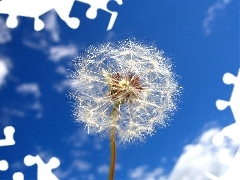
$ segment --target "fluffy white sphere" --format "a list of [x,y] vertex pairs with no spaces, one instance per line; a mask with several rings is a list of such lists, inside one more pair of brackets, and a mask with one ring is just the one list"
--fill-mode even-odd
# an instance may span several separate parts
[[[75,105],[74,114],[76,118],[80,123],[84,123],[88,132],[99,133],[103,135],[109,134],[111,126],[115,126],[115,131],[117,136],[123,143],[130,142],[137,140],[143,140],[146,135],[152,135],[156,125],[165,126],[171,112],[176,111],[176,101],[180,92],[180,88],[176,80],[175,75],[172,71],[172,65],[169,59],[164,56],[163,52],[158,50],[153,46],[148,46],[134,40],[127,40],[116,43],[107,43],[96,46],[90,46],[83,55],[77,57],[74,62],[75,70],[72,75],[72,83],[73,87],[71,95],[75,100]],[[113,121],[112,111],[117,104],[117,118]]]

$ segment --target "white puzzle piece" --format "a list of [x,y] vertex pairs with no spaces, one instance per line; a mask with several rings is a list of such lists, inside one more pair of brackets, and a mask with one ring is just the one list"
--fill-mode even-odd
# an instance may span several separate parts
[[0,147],[3,146],[10,146],[15,144],[15,141],[13,137],[14,135],[15,130],[14,127],[10,126],[8,126],[4,128],[4,131],[5,139],[0,139]]
[[12,179],[15,180],[24,180],[24,175],[20,172],[16,172],[15,174],[14,172]]
[[[223,82],[228,85],[232,84],[234,85],[232,93],[229,101],[222,100],[218,100],[216,101],[216,105],[219,110],[223,110],[229,107],[231,108],[235,121],[235,123],[229,125],[224,128],[218,133],[214,136],[212,140],[215,145],[220,145],[224,142],[224,137],[228,137],[229,138],[240,145],[240,93],[240,68],[237,76],[235,76],[230,73],[225,73],[223,77]],[[215,180],[239,180],[240,178],[240,150],[238,150],[233,160],[228,164],[228,168],[226,172],[221,176],[217,177],[209,173],[205,173],[210,179]]]
[[39,155],[35,156],[28,155],[24,158],[24,162],[26,166],[31,166],[35,164],[37,164],[37,179],[40,180],[58,180],[58,178],[52,173],[52,169],[53,169],[57,168],[60,164],[60,162],[56,157],[52,157],[49,161],[49,162],[45,164],[42,160]]
[[[9,15],[7,19],[6,24],[9,28],[13,28],[17,27],[18,23],[17,17],[20,16],[25,17],[34,18],[34,28],[37,32],[44,28],[44,23],[39,17],[49,11],[54,9],[62,20],[66,22],[66,23],[70,28],[74,29],[78,28],[80,24],[80,20],[75,17],[69,17],[72,8],[75,0],[7,0],[0,0],[0,14],[7,14]],[[76,0],[80,2],[85,3],[90,5],[90,7],[86,13],[87,18],[91,19],[95,19],[97,16],[97,11],[100,9],[107,12],[111,14],[111,17],[108,25],[107,30],[111,30],[116,20],[118,13],[114,11],[108,10],[107,5],[110,0]],[[119,5],[123,4],[122,0],[113,0]]]
[[8,168],[8,162],[5,160],[0,160],[0,171],[6,171]]

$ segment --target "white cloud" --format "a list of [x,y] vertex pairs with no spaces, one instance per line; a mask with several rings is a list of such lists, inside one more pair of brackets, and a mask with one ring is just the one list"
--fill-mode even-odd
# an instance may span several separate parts
[[215,146],[212,142],[212,138],[218,131],[218,129],[210,129],[202,134],[196,143],[187,145],[184,147],[184,151],[177,161],[169,177],[169,180],[179,180],[177,179],[189,180],[193,179],[198,180],[203,180],[208,179],[205,174],[206,171],[212,172],[212,173],[216,174],[216,173],[220,175],[221,174],[226,170],[226,166],[221,165],[219,161],[220,156],[224,150],[225,152],[226,150],[226,155],[231,155],[233,154],[232,149],[228,149],[228,147],[220,148]]
[[11,124],[11,122],[14,116],[15,117],[20,118],[24,118],[26,114],[25,113],[24,111],[14,107],[6,107],[6,105],[3,106],[5,107],[1,107],[0,110],[1,117],[0,124],[1,125],[4,127],[5,126],[9,126],[7,125]]
[[[67,145],[70,149],[69,153],[70,157],[69,156],[70,163],[66,165],[68,166],[66,168],[58,169],[54,173],[61,179],[91,179],[95,179],[95,178],[92,174],[93,168],[97,170],[98,172],[98,167],[93,166],[98,162],[94,162],[94,164],[93,165],[91,161],[90,163],[86,157],[92,156],[93,157],[99,154],[100,149],[99,148],[101,141],[99,137],[87,134],[87,133],[82,130],[77,131],[71,135],[63,139],[63,140]],[[120,165],[116,164],[116,169],[120,169]],[[90,153],[94,151],[99,153]],[[100,171],[104,171],[103,167]],[[95,145],[95,144],[100,144],[96,146]],[[88,147],[88,149],[85,148]]]
[[163,168],[159,167],[156,168],[151,171],[148,171],[148,167],[145,165],[141,166],[140,166],[136,168],[135,169],[130,171],[130,177],[131,179],[140,180],[144,179],[145,180],[153,180],[158,179],[163,176]]
[[60,178],[61,179],[79,179],[79,176],[81,176],[80,180],[81,179],[83,179],[83,176],[89,175],[89,170],[91,169],[92,165],[88,162],[81,159],[76,159],[67,167],[69,168],[65,170],[61,170],[59,167],[55,172],[56,176]]
[[97,168],[97,172],[101,174],[105,174],[109,172],[109,166],[105,164],[103,165],[102,165]]
[[50,47],[49,54],[49,59],[54,60],[52,61],[57,62],[63,58],[68,57],[69,57],[73,56],[77,54],[77,47],[75,45],[71,44],[67,45],[63,45],[55,46]]
[[163,174],[163,168],[160,166],[151,171],[147,170],[147,166],[142,166],[138,167],[133,171],[131,171],[130,176],[133,179],[151,179],[166,180],[164,179],[171,180],[193,180],[191,179],[198,180],[208,180],[210,179],[206,176],[206,172],[219,176],[225,173],[227,169],[226,161],[227,162],[232,159],[237,151],[238,146],[235,142],[228,140],[230,139],[225,139],[224,143],[220,146],[217,146],[212,143],[212,139],[215,134],[219,132],[219,128],[211,128],[203,133],[194,143],[186,145],[183,152],[177,160],[175,165],[169,175]]
[[27,84],[22,84],[20,85],[16,88],[17,92],[21,93],[22,94],[26,94],[24,95],[28,94],[31,94],[35,96],[37,98],[38,98],[42,95],[41,94],[38,84],[34,83],[25,83]]
[[[21,109],[21,111],[25,111],[30,110],[35,112],[35,118],[39,119],[42,118],[42,104],[40,102],[41,90],[40,92],[39,85],[36,83],[24,83],[26,84],[22,84],[16,87],[16,91],[21,94],[25,96],[27,96],[28,100],[24,101],[24,104],[20,105],[22,106],[17,109]],[[30,94],[31,98],[29,99],[28,95],[29,96]]]
[[145,169],[146,171],[146,166],[140,166],[138,167],[133,170],[131,170],[130,175],[130,177],[134,179],[142,177],[144,174]]
[[55,11],[51,10],[43,17],[45,19],[43,19],[45,26],[43,30],[39,32],[34,31],[34,32],[27,37],[24,37],[23,42],[23,44],[31,48],[44,51],[46,53],[47,53],[51,43],[58,43],[60,40],[59,30],[59,26],[57,20],[57,15]]
[[25,115],[24,111],[19,110],[15,108],[8,108],[4,107],[3,109],[2,107],[2,112],[6,115],[10,117],[14,116],[19,117],[24,117]]
[[[10,95],[11,100],[0,109],[0,112],[1,110],[4,121],[5,122],[1,121],[1,124],[10,123],[13,116],[14,117],[23,118],[25,117],[34,115],[34,118],[39,119],[41,119],[43,115],[43,108],[42,104],[40,100],[41,93],[38,84],[34,83],[26,83],[20,85],[16,87],[16,90],[19,95],[19,98],[13,97],[13,99],[12,100]],[[13,102],[15,103],[10,103]]]
[[4,19],[0,17],[0,44],[3,44],[7,42],[12,40],[12,38],[9,28],[7,27]]
[[72,168],[76,169],[80,171],[87,171],[91,168],[91,164],[85,161],[81,160],[78,159],[78,160],[73,161],[72,166],[71,164]]
[[10,67],[8,62],[4,60],[1,60],[0,58],[0,89],[3,84],[4,84],[6,76],[8,75],[9,71],[9,67]]
[[[72,83],[69,79],[68,81],[68,77],[70,76],[70,71],[67,71],[69,70],[65,67],[69,65],[63,66],[65,65],[59,65],[56,69],[56,73],[58,73],[58,74],[63,76],[63,80],[56,82],[53,86],[53,87],[57,92],[61,93],[65,91],[70,89],[72,85]],[[70,70],[70,67],[69,68]]]
[[[44,33],[37,32],[39,33],[37,34],[36,32],[32,34],[30,38],[24,38],[23,40],[23,44],[33,49],[36,49],[48,55],[48,58],[54,62],[58,62],[62,60],[64,58],[70,57],[70,60],[72,60],[77,53],[78,52],[78,48],[76,45],[69,43],[71,44],[65,45],[59,45],[51,46],[52,40],[48,40],[47,35]],[[53,34],[57,34],[56,32],[54,33],[52,31],[50,36],[54,36],[55,40],[53,41],[56,41],[57,37],[58,36]]]
[[57,92],[61,93],[67,89],[69,89],[71,86],[71,82],[68,80],[64,80],[60,82],[59,82],[54,85],[54,90],[55,88]]
[[59,33],[59,29],[57,20],[57,16],[56,12],[52,10],[53,11],[48,12],[47,16],[44,19],[45,26],[44,29],[45,30],[49,32],[51,36],[51,39],[55,42],[59,42],[60,40]]
[[162,175],[163,171],[163,168],[159,167],[157,169],[156,167],[153,171],[146,173],[146,178],[144,179],[149,180],[154,180],[161,175]]
[[66,74],[67,76],[68,72],[65,66],[61,65],[57,67],[56,70],[57,73],[65,76]]
[[25,38],[23,39],[23,43],[24,45],[33,49],[41,50],[46,51],[47,51],[48,45],[49,47],[49,43],[44,37],[43,35],[43,38],[40,34],[40,32],[38,32],[38,34],[35,32],[34,32],[31,37],[32,38],[27,38],[29,39]]
[[212,25],[215,19],[216,19],[216,15],[217,11],[222,10],[233,0],[217,0],[217,2],[208,8],[207,12],[207,16],[204,19],[202,25],[203,23],[203,28],[204,30],[206,35],[209,35],[211,33],[212,29]]
[[90,140],[87,134],[82,131],[78,131],[74,133],[69,137],[64,140],[66,141],[72,145],[74,149],[75,148],[79,149],[79,148],[84,146],[84,144],[88,143]]
[[[98,167],[97,168],[97,172],[100,174],[108,174],[109,172],[109,165],[105,164],[102,165]],[[117,163],[116,163],[115,167],[115,171],[120,170],[121,169],[121,165]]]
[[220,176],[226,171],[227,167],[226,165],[221,164],[220,160],[223,158],[226,159],[232,159],[235,154],[238,146],[234,142],[226,140],[222,146],[218,147],[212,143],[212,139],[215,134],[219,132],[219,129],[213,128],[204,132],[198,139],[196,143],[185,146],[184,151],[178,160],[176,164],[169,177],[169,180],[176,180],[180,179],[189,180],[193,179],[198,180],[203,180],[208,179],[205,174],[205,172],[209,172],[215,175]]

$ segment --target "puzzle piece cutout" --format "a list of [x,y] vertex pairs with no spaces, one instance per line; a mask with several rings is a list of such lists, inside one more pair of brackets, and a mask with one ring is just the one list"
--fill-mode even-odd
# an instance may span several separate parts
[[0,171],[6,171],[8,168],[8,162],[5,160],[1,160],[0,163]]
[[117,11],[121,8],[120,7],[123,3],[123,1],[122,0],[118,1],[120,0],[109,0],[107,4],[107,6],[108,10],[113,11],[119,12]]
[[10,126],[8,126],[4,128],[4,131],[5,139],[0,139],[0,147],[3,146],[10,146],[15,144],[15,141],[13,137],[15,131],[14,127]]
[[[9,166],[7,161],[5,160],[1,160],[0,163],[0,171],[4,171],[8,170]],[[14,173],[12,178],[14,179],[12,180],[24,180],[24,176],[21,172],[18,172]]]
[[[87,10],[86,15],[87,18],[91,19],[95,19],[97,16],[97,11],[100,9],[105,11],[111,14],[110,20],[108,25],[107,30],[111,30],[112,29],[118,15],[118,13],[114,11],[109,10],[107,6],[107,5],[110,0],[75,0],[77,1],[85,3],[90,5],[91,7]],[[122,5],[123,4],[122,0],[114,0],[118,5]]]
[[236,77],[233,75],[229,73],[225,73],[223,77],[223,82],[226,84],[234,84],[234,87],[229,101],[222,100],[218,100],[216,101],[216,105],[219,110],[223,110],[227,108],[228,106],[231,108],[234,118],[236,122],[222,129],[219,133],[215,135],[213,139],[213,143],[217,145],[221,145],[223,143],[225,135],[231,139],[240,144],[240,113],[239,109],[240,105],[240,68],[238,74]]
[[60,164],[60,162],[56,157],[52,157],[47,164],[44,163],[40,157],[41,156],[34,156],[28,155],[24,158],[24,162],[26,166],[33,166],[31,165],[37,164],[38,168],[37,169],[37,179],[40,180],[47,180],[45,179],[54,180],[58,180],[58,178],[52,173],[52,169],[53,169],[57,168]]
[[[240,145],[240,113],[239,109],[240,105],[240,68],[237,76],[235,76],[230,73],[225,73],[223,77],[223,82],[226,84],[232,84],[234,85],[232,93],[229,101],[222,100],[218,100],[216,101],[216,105],[219,110],[223,110],[227,108],[228,106],[230,107],[236,122],[224,128],[218,133],[214,136],[212,140],[215,145],[220,145],[223,143],[224,139],[225,136],[236,142]],[[205,173],[210,179],[215,180],[230,180],[228,179],[235,180],[239,180],[240,178],[240,173],[239,169],[240,165],[240,149],[239,149],[236,154],[234,158],[230,164],[226,172],[222,176],[218,177],[215,176],[209,173]]]
[[[24,162],[26,166],[31,166],[35,164],[37,164],[38,168],[37,173],[37,179],[39,180],[43,180],[47,179],[52,180],[58,180],[58,178],[53,174],[51,170],[58,167],[60,165],[60,161],[55,157],[51,158],[47,164],[44,163],[40,157],[41,156],[34,156],[28,155],[24,158]],[[14,127],[10,126],[8,126],[4,128],[4,131],[5,139],[0,140],[0,146],[7,146],[14,145],[15,143],[13,136],[15,132],[15,131]],[[9,166],[8,162],[5,160],[0,160],[0,171],[4,171],[8,170]],[[13,174],[12,179],[15,180],[24,180],[24,176],[23,173],[19,172],[17,172]]]
[[24,180],[24,176],[21,172],[17,172],[13,174],[12,179],[15,180]]
[[4,14],[8,14],[9,16],[6,23],[8,27],[13,28],[15,28],[18,24],[17,16],[20,16],[34,18],[34,29],[37,31],[42,30],[44,27],[44,22],[38,17],[49,11],[52,9],[55,9],[61,19],[67,23],[67,25],[74,29],[78,27],[79,25],[79,21],[78,19],[73,17],[69,17],[69,16],[74,0],[3,0],[1,1],[0,2],[0,13]]
[[[6,24],[8,27],[13,28],[17,27],[18,23],[17,16],[20,16],[34,18],[34,28],[37,32],[44,28],[44,23],[39,17],[52,9],[54,9],[62,20],[66,22],[67,25],[73,29],[78,28],[80,24],[80,20],[75,17],[69,17],[71,10],[75,0],[2,0],[0,2],[0,13],[9,15],[7,19]],[[76,0],[83,3],[89,4],[91,7],[87,10],[86,15],[89,19],[95,19],[97,15],[97,10],[100,9],[105,11],[111,14],[111,17],[107,29],[108,30],[112,29],[117,17],[118,13],[114,11],[108,10],[107,5],[110,0]],[[123,4],[122,0],[113,0],[121,6]]]
[[222,100],[218,100],[216,101],[216,105],[219,110],[225,110],[229,105],[231,109],[236,122],[240,123],[240,110],[239,112],[240,102],[240,68],[238,74],[236,77],[233,74],[229,73],[225,73],[223,77],[223,81],[224,83],[229,85],[230,84],[234,84],[234,86],[231,97],[229,101]]

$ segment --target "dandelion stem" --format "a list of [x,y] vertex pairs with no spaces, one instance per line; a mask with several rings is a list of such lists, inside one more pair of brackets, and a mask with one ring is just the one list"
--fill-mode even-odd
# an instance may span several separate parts
[[111,142],[111,158],[110,163],[109,176],[109,180],[113,180],[114,178],[115,165],[116,159],[116,151],[115,136],[115,127],[111,127],[110,144]]
[[116,147],[115,132],[115,128],[117,117],[118,111],[118,107],[119,109],[120,104],[119,102],[115,102],[113,109],[111,113],[112,120],[112,124],[110,132],[110,140],[111,154],[110,167],[109,171],[109,175],[108,179],[111,180],[115,179],[114,178],[115,167],[116,159]]

